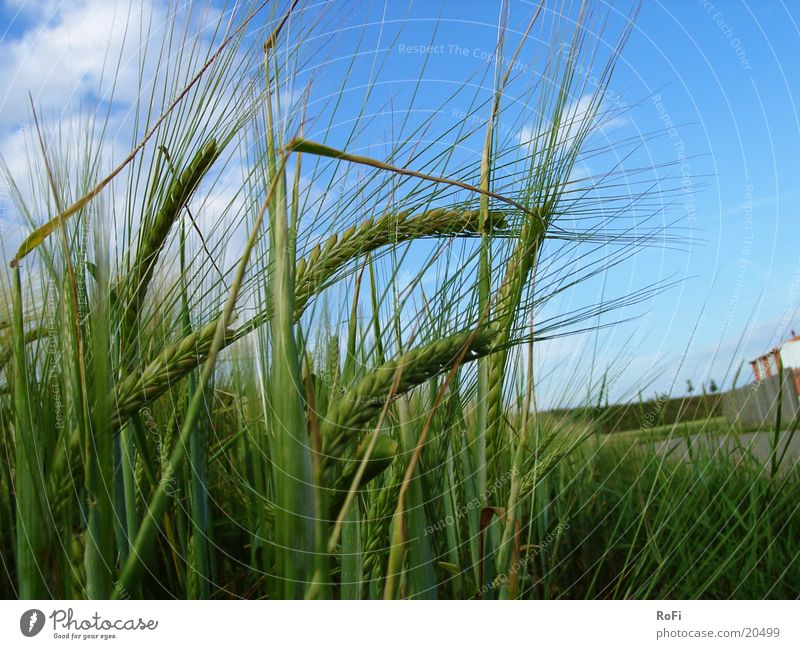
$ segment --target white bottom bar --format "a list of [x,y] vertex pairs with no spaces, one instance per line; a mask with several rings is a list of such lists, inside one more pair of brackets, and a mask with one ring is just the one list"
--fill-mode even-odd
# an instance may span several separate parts
[[414,648],[434,646],[492,647],[511,646],[521,647],[570,646],[628,648],[681,646],[748,647],[800,647],[800,602],[756,601],[503,602],[313,602],[219,601],[208,602],[152,601],[92,602],[0,601],[0,647],[48,646],[86,646],[97,642],[116,647],[180,647],[188,643],[198,647],[281,647]]

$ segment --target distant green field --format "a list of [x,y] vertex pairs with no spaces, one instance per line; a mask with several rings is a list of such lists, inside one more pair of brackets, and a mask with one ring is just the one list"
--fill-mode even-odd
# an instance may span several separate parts
[[634,441],[639,442],[655,442],[674,437],[681,437],[699,434],[713,435],[726,434],[733,430],[731,424],[722,416],[663,425],[650,428],[643,428],[611,434],[611,438],[616,442]]
[[630,403],[604,404],[574,408],[555,409],[548,411],[549,416],[591,419],[599,433],[625,433],[641,430],[658,430],[664,427],[671,428],[676,422],[680,424],[710,420],[715,421],[722,419],[722,393],[709,394],[680,397],[671,397],[665,394],[648,399]]

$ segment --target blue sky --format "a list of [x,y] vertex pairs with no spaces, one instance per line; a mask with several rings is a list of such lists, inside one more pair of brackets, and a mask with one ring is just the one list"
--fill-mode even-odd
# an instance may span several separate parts
[[[642,252],[606,277],[605,294],[622,295],[651,281],[678,279],[678,286],[616,316],[637,319],[597,334],[562,339],[541,346],[540,364],[551,371],[550,401],[557,401],[564,382],[591,357],[598,371],[616,361],[628,367],[613,387],[612,398],[629,398],[638,390],[684,392],[687,377],[697,386],[713,378],[722,385],[742,359],[764,352],[800,326],[800,254],[795,210],[800,172],[800,117],[797,112],[800,71],[794,64],[800,41],[800,7],[781,2],[644,1],[609,88],[612,103],[628,107],[615,116],[614,128],[597,136],[610,149],[591,171],[616,160],[616,143],[630,137],[638,145],[632,161],[643,166],[681,161],[658,172],[686,180],[686,189],[663,218],[680,221],[685,242],[679,251],[664,246]],[[485,54],[494,51],[499,10],[495,3],[462,0],[439,3],[359,3],[335,17],[340,28],[325,55],[328,65],[316,77],[311,99],[336,92],[342,64],[335,59],[360,51],[362,68],[341,100],[339,126],[365,106],[377,113],[391,105],[397,113],[404,109],[417,71],[427,64],[424,83],[412,106],[421,112],[441,108],[443,98],[468,80],[483,97],[492,91]],[[124,31],[116,9],[126,4],[81,0],[69,3],[9,1],[0,10],[0,88],[0,154],[13,161],[15,136],[27,112],[27,89],[44,112],[64,113],[90,101],[101,81],[102,54]],[[360,148],[377,152],[395,116],[378,120],[362,137]],[[511,1],[511,49],[534,9],[534,4]],[[593,300],[601,285],[592,281],[553,305],[553,309]],[[374,62],[386,56],[374,96],[366,103],[356,81],[375,73]],[[525,50],[530,71],[522,70],[511,96],[534,75],[536,47]],[[630,12],[630,3],[611,3],[611,34]],[[459,100],[453,101],[435,123],[448,129],[458,118]],[[7,205],[3,213],[4,248],[15,235]],[[415,46],[428,44],[440,47],[425,58],[408,52]],[[511,142],[526,124],[512,121],[505,134]],[[134,101],[123,83],[116,96],[121,106]],[[326,101],[317,101],[317,123],[324,123]],[[661,137],[644,139],[644,134],[661,130]],[[466,147],[458,153],[466,158],[473,153]]]
[[[780,2],[685,2],[645,3],[614,83],[627,81],[643,95],[659,93],[674,122],[688,125],[678,129],[690,156],[703,156],[691,161],[693,174],[706,184],[697,192],[695,225],[700,239],[685,260],[686,282],[677,295],[658,301],[654,309],[654,348],[668,353],[693,334],[691,328],[700,323],[678,387],[682,387],[687,375],[697,384],[712,374],[719,382],[726,364],[765,351],[785,337],[791,328],[800,329],[797,310],[800,303],[800,256],[795,206],[798,195],[798,123],[797,104],[800,81],[796,67],[790,64],[798,43],[798,8]],[[639,125],[652,122],[655,105],[648,101],[634,118]]]

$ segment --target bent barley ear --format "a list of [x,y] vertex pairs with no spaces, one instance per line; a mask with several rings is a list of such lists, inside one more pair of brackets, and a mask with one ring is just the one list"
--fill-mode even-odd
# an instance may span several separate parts
[[[362,440],[355,454],[354,459],[342,461],[344,467],[334,484],[329,502],[329,515],[333,520],[338,515],[348,492],[351,488],[361,462],[364,458],[369,444],[369,435]],[[396,441],[384,435],[379,435],[376,440],[374,448],[366,464],[365,471],[359,483],[355,485],[355,489],[361,489],[368,483],[383,473],[392,463],[395,459],[399,445]]]
[[[363,427],[379,414],[387,399],[394,399],[433,377],[448,372],[456,363],[472,361],[491,352],[496,334],[490,328],[482,328],[475,331],[465,331],[415,348],[380,366],[362,378],[358,385],[340,399],[333,401],[320,430],[324,454],[334,458],[341,457]],[[394,386],[398,372],[399,379]]]

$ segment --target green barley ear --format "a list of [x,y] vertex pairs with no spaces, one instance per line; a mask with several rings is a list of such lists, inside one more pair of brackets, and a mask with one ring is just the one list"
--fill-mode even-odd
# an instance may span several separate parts
[[564,457],[576,449],[586,438],[590,431],[590,427],[576,430],[574,425],[558,423],[543,426],[540,419],[530,423],[531,428],[530,432],[526,437],[525,447],[521,453],[524,460],[518,475],[513,476],[519,479],[519,501],[529,498],[534,489],[544,477],[554,469]]
[[[332,519],[336,518],[352,485],[360,464],[365,456],[370,440],[368,435],[361,442],[352,460],[347,460],[339,478],[335,482],[329,500],[329,512]],[[366,470],[356,488],[362,488],[386,470],[392,463],[397,455],[398,443],[394,440],[384,435],[379,435],[366,466]]]
[[[36,327],[24,332],[24,344],[26,345],[43,337],[47,331],[42,327]],[[13,342],[0,350],[0,370],[8,364],[14,354]]]
[[498,352],[487,359],[488,367],[488,408],[487,419],[488,425],[486,445],[487,464],[491,466],[503,443],[501,435],[504,428],[503,421],[505,404],[503,400],[503,387],[508,354],[507,349],[514,320],[522,302],[524,289],[535,266],[541,244],[546,233],[546,227],[549,217],[546,211],[536,209],[537,219],[527,219],[522,227],[519,239],[511,256],[507,263],[505,276],[495,295],[493,306],[493,325],[497,331],[496,345],[500,348]]
[[[128,417],[137,412],[145,405],[162,395],[179,380],[198,367],[200,360],[206,356],[211,348],[218,322],[215,320],[185,337],[177,343],[168,347],[139,374],[130,374],[115,387],[113,402],[116,408],[114,421],[117,426]],[[225,334],[224,346],[236,339],[234,330],[228,329]]]
[[[417,347],[382,365],[366,375],[354,389],[333,402],[320,429],[324,455],[335,458],[342,457],[354,436],[375,417],[379,414],[388,398],[396,398],[433,377],[448,371],[458,362],[469,362],[487,354],[492,350],[496,333],[487,327],[473,331],[466,331]],[[390,393],[398,371],[400,375],[394,395]]]
[[[436,208],[413,215],[409,210],[384,214],[378,219],[368,219],[358,226],[352,226],[343,232],[329,237],[322,246],[316,246],[307,256],[298,262],[295,275],[296,279],[295,318],[299,319],[311,298],[329,283],[347,263],[385,246],[428,237],[474,236],[480,232],[479,211],[472,209],[458,209]],[[505,212],[497,210],[491,212],[484,228],[492,232],[503,230],[506,226]]]
[[157,261],[169,234],[181,211],[186,205],[220,153],[216,140],[212,139],[201,148],[182,172],[175,173],[167,191],[164,202],[143,234],[131,274],[127,280],[128,284],[127,289],[128,301],[124,315],[123,330],[128,337],[132,334]]
[[394,508],[402,483],[404,467],[398,461],[387,474],[383,486],[370,494],[369,504],[363,528],[364,564],[364,575],[370,587],[371,597],[382,591],[382,582],[383,576],[381,572],[387,549],[390,544],[390,530]]

